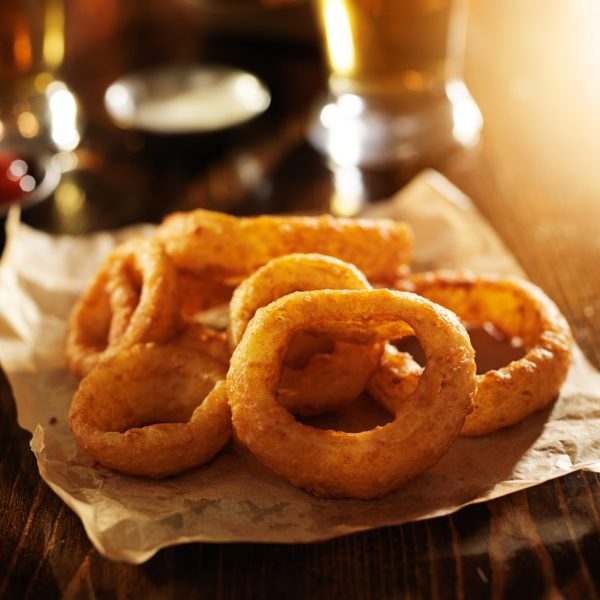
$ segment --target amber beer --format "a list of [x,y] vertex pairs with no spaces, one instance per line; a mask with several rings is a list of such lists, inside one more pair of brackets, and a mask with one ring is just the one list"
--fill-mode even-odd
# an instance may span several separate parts
[[325,48],[325,52],[330,72],[330,90],[336,94],[348,92],[375,96],[390,95],[401,96],[403,92],[414,93],[431,91],[442,86],[451,75],[455,53],[448,51],[452,41],[452,25],[456,26],[456,3],[451,0],[315,0],[315,6]]

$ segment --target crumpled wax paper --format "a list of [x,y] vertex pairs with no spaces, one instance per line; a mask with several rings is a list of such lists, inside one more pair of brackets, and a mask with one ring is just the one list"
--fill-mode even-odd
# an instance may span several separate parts
[[[31,441],[42,478],[79,516],[91,541],[105,557],[140,564],[165,546],[189,542],[314,542],[362,530],[449,514],[468,504],[495,498],[580,469],[600,471],[600,375],[588,364],[580,351],[575,349],[573,366],[558,401],[550,408],[531,417],[519,425],[480,439],[458,439],[439,464],[396,492],[376,501],[330,500],[315,498],[268,471],[245,451],[231,443],[213,462],[186,474],[157,482],[120,475],[94,465],[90,458],[78,450],[67,426],[67,411],[78,381],[67,372],[63,347],[68,313],[83,287],[114,244],[132,234],[132,230],[79,237],[50,236],[21,225],[15,213],[9,218],[7,250],[0,266],[0,361],[13,389],[20,425],[34,434]],[[409,221],[416,234],[415,270],[445,267],[520,274],[520,268],[468,199],[437,173],[428,170],[388,202],[370,209],[369,216],[389,216]]]

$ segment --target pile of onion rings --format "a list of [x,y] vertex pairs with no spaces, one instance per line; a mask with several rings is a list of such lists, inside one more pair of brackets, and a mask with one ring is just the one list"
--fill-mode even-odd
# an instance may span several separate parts
[[[69,369],[82,379],[70,408],[70,425],[79,447],[101,465],[131,476],[167,477],[207,463],[232,439],[248,448],[257,459],[293,484],[319,496],[369,499],[390,493],[438,462],[459,435],[483,435],[517,423],[555,399],[570,367],[570,329],[554,304],[534,285],[521,281],[454,273],[408,274],[413,235],[405,224],[386,220],[365,221],[324,217],[263,217],[241,218],[200,210],[168,217],[152,237],[128,241],[108,256],[72,311],[66,345]],[[526,355],[503,368],[476,376],[475,357],[466,326],[491,322],[507,337],[522,339]],[[320,429],[296,419],[339,410],[364,393],[392,414],[392,422],[357,433]],[[390,342],[412,333],[418,337],[427,361],[423,368],[408,353],[398,351]]]

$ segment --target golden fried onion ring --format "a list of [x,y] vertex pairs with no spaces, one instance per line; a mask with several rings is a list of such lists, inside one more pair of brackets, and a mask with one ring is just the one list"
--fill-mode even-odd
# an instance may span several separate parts
[[117,248],[105,261],[94,279],[76,304],[71,314],[66,345],[66,352],[69,369],[80,377],[86,375],[107,352],[126,347],[138,342],[163,341],[173,336],[178,324],[177,289],[176,270],[159,242],[149,239],[135,239]]
[[178,343],[207,355],[220,362],[227,368],[231,354],[226,332],[207,327],[199,323],[189,323],[181,333],[178,338]]
[[415,398],[414,393],[418,385],[423,369],[408,352],[401,352],[391,344],[387,344],[379,367],[369,381],[366,389],[369,395],[383,406],[389,412],[397,417],[414,409]]
[[[293,346],[304,345],[304,351],[309,358],[302,367],[296,368],[288,362],[283,370],[277,398],[289,411],[297,415],[309,416],[335,410],[356,398],[363,390],[378,365],[382,352],[381,344],[355,344],[344,342],[337,342],[330,353],[318,352],[322,339],[299,335],[291,343],[293,354],[300,354]],[[325,289],[372,289],[362,273],[354,266],[335,258],[318,254],[290,254],[270,261],[241,283],[234,293],[230,304],[229,337],[232,349],[237,345],[257,309],[268,304],[274,300],[292,292]],[[310,352],[310,343],[317,348],[315,352]]]
[[73,400],[69,416],[71,429],[79,446],[102,465],[126,474],[158,478],[176,474],[209,461],[227,442],[231,434],[230,413],[226,398],[224,381],[226,366],[195,348],[176,340],[162,345],[150,343],[134,345],[104,359],[82,380]]
[[226,284],[212,277],[208,273],[204,274],[200,273],[196,274],[185,271],[177,271],[178,283],[178,292],[180,307],[180,312],[184,320],[191,321],[198,317],[199,313],[221,306],[226,307],[230,300],[235,286]]
[[[537,287],[529,282],[515,279],[442,271],[413,276],[403,284],[403,289],[409,289],[455,312],[464,323],[481,326],[489,321],[509,339],[520,338],[526,351],[525,356],[499,369],[490,371],[478,376],[477,392],[473,401],[473,411],[467,418],[461,434],[469,436],[484,435],[519,422],[531,414],[545,407],[556,398],[565,379],[570,365],[572,338],[568,324],[554,303]],[[376,396],[390,396],[379,372],[370,383],[369,390]],[[408,366],[403,359],[395,359],[401,361],[403,373],[396,373],[396,379],[402,378],[408,373],[413,380],[403,383],[409,390],[419,369],[415,364]]]
[[405,224],[390,220],[363,220],[336,218],[330,216],[308,217],[288,217],[266,216],[239,218],[204,210],[196,210],[190,213],[178,213],[168,216],[157,231],[157,236],[165,245],[167,252],[178,268],[193,272],[211,270],[221,278],[238,282],[272,259],[286,254],[315,252],[336,257],[355,265],[373,282],[394,281],[409,262],[412,250],[412,236],[410,228]]
[[281,376],[277,397],[279,402],[293,414],[301,416],[312,416],[327,412],[336,411],[356,398],[365,388],[370,378],[377,368],[382,352],[382,344],[357,344],[338,341],[332,353],[316,353],[311,356],[305,367],[296,368],[285,364]]
[[[323,290],[290,294],[258,310],[233,354],[227,378],[227,390],[236,436],[260,461],[295,485],[322,496],[337,497],[371,498],[383,495],[395,489],[437,462],[460,431],[470,407],[475,385],[474,353],[465,329],[451,312],[413,294],[387,290],[343,291]],[[294,333],[309,328],[328,333],[346,327],[376,330],[379,326],[401,321],[407,321],[420,340],[427,358],[427,364],[416,391],[419,408],[412,419],[395,419],[390,423],[360,434],[316,429],[299,423],[276,399],[283,353]]]

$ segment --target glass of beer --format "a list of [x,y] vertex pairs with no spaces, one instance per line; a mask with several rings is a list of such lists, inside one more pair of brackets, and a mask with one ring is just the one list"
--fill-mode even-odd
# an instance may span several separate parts
[[481,115],[461,77],[466,28],[467,0],[313,0],[329,74],[328,94],[317,105],[311,119],[309,138],[311,142],[337,164],[370,167],[396,163],[422,163],[432,162],[457,146],[473,145],[477,142],[482,123]]
[[57,79],[64,56],[65,38],[64,34],[65,14],[64,0],[0,0],[0,142],[7,145],[46,147],[55,150],[73,150],[80,141],[79,111],[76,99],[65,83]]

